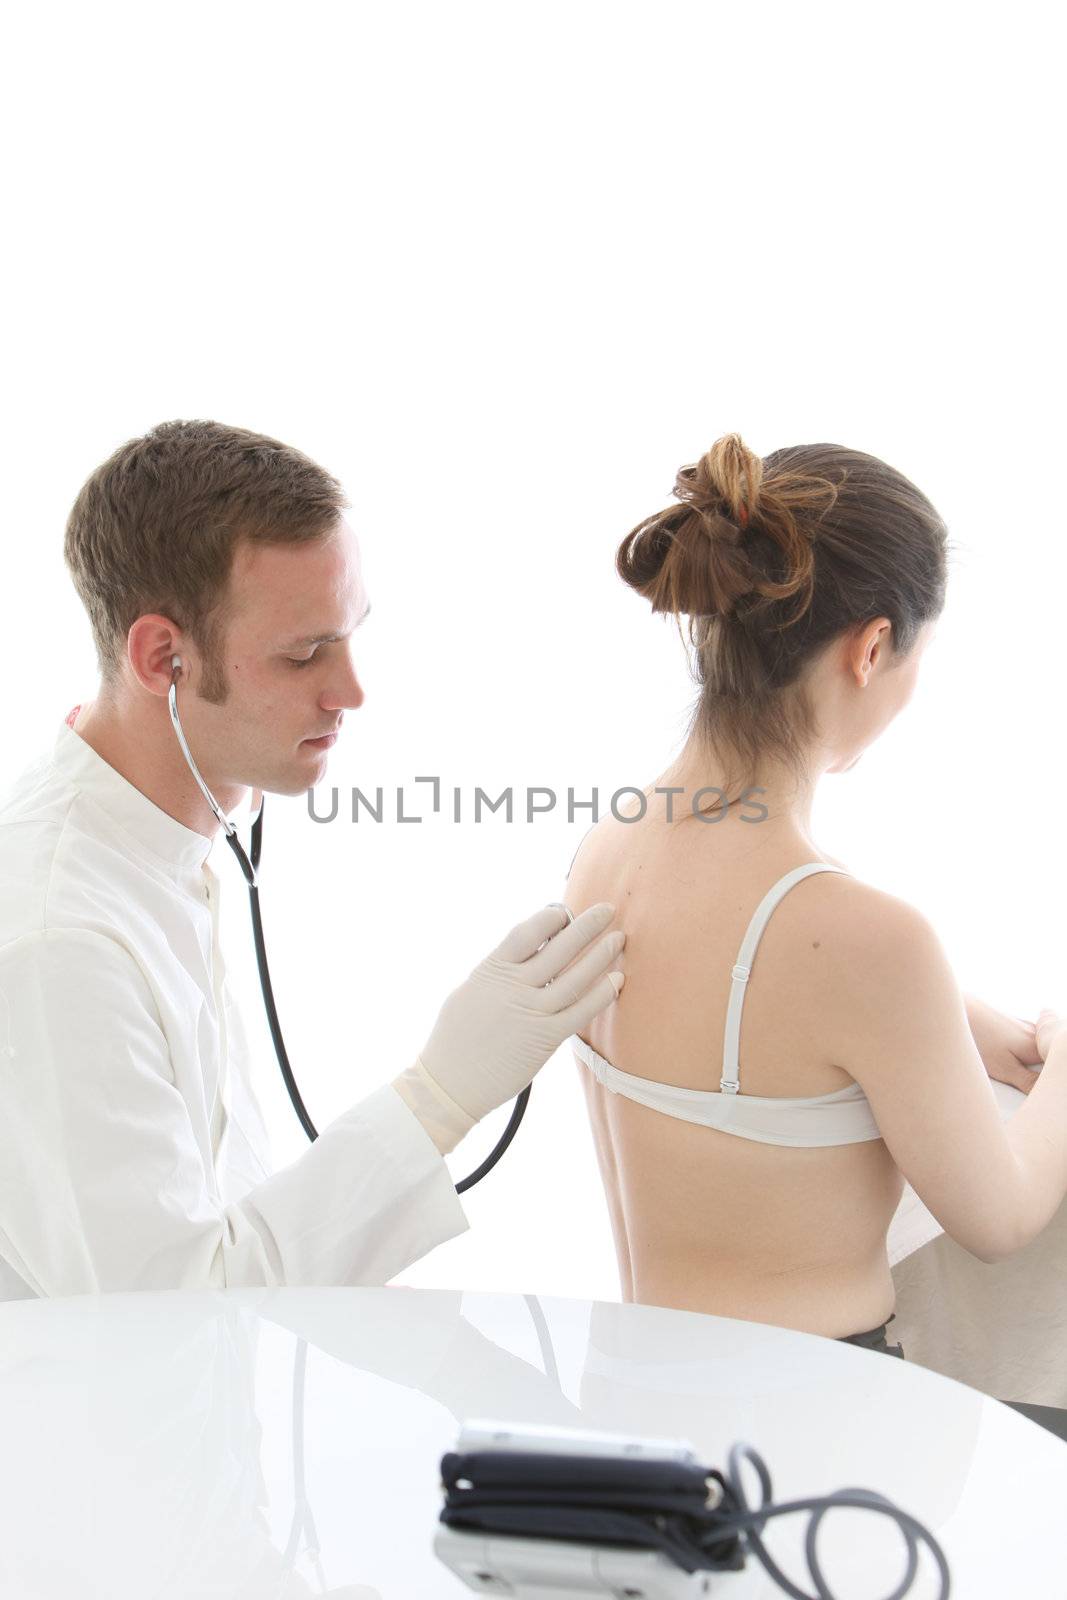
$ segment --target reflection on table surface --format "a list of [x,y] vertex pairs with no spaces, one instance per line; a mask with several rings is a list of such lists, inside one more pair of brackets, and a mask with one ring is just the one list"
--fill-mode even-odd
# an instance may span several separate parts
[[[969,1600],[1047,1577],[1067,1483],[1065,1446],[995,1401],[922,1368],[828,1340],[762,1325],[645,1307],[518,1296],[390,1288],[244,1290],[111,1296],[15,1303],[0,1309],[0,1593],[20,1597],[277,1600],[326,1594],[389,1600],[468,1593],[433,1557],[431,1544],[441,1500],[437,1467],[465,1419],[477,1416],[689,1438],[709,1464],[724,1465],[730,1443],[743,1438],[764,1456],[779,1500],[857,1485],[877,1490],[920,1518],[942,1542],[953,1571],[954,1593]],[[886,1595],[903,1573],[903,1540],[888,1521],[864,1512],[838,1511],[826,1519],[819,1537],[829,1582],[848,1600]],[[770,1526],[767,1547],[804,1588],[803,1515]],[[718,1578],[717,1591],[737,1597],[781,1594],[751,1561],[745,1574]],[[931,1573],[912,1599],[935,1593]]]

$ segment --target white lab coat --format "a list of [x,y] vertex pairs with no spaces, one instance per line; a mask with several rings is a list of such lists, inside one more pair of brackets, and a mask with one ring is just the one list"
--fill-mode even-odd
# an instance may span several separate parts
[[272,1176],[265,1130],[250,1079],[245,1037],[226,980],[219,942],[219,881],[206,861],[213,842],[161,811],[63,723],[51,754],[35,760],[0,801],[0,1300],[121,1290],[294,1284],[347,1285],[382,1283],[468,1225],[446,1165],[423,1126],[389,1085],[382,1087],[335,1120],[299,1158]]

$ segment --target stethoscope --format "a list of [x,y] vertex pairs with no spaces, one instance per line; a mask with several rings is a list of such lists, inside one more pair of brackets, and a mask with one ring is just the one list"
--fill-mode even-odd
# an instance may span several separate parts
[[[181,657],[172,656],[172,679],[168,693],[168,706],[173,727],[186,762],[207,803],[225,832],[226,840],[237,859],[248,888],[257,964],[266,1014],[282,1077],[297,1116],[310,1141],[317,1139],[318,1133],[305,1107],[293,1074],[282,1036],[268,966],[259,901],[258,870],[261,855],[264,804],[262,791],[256,791],[258,803],[252,815],[250,858],[242,848],[235,829],[214,798],[200,774],[186,740],[177,709],[176,683],[181,669]],[[457,1193],[463,1193],[484,1178],[499,1160],[511,1143],[523,1118],[531,1092],[528,1085],[515,1100],[510,1118],[500,1138],[487,1157],[473,1172],[456,1184]]]

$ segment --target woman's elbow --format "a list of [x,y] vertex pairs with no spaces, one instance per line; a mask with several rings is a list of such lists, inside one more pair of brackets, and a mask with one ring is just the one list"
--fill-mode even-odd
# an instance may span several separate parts
[[984,1264],[995,1265],[1011,1257],[1029,1241],[1029,1236],[1019,1228],[1003,1222],[995,1232],[975,1242],[964,1245],[968,1252]]
[[946,1237],[973,1258],[986,1265],[994,1265],[1010,1257],[1028,1241],[1021,1226],[1008,1216],[1002,1215],[994,1219],[982,1219],[981,1224],[974,1219],[938,1219]]
[[986,1265],[995,1265],[1009,1257],[1014,1251],[1010,1248],[1000,1248],[996,1249],[986,1248],[979,1249],[972,1247],[967,1250],[974,1258]]

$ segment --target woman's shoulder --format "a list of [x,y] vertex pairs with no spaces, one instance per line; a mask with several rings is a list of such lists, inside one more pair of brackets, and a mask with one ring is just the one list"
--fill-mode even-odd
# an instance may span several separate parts
[[[591,873],[601,869],[608,870],[621,859],[625,859],[625,847],[633,841],[633,824],[639,820],[636,814],[628,818],[624,806],[620,805],[618,815],[609,811],[592,823],[580,838],[573,852],[567,874],[568,884],[587,873]],[[631,800],[631,810],[635,806]]]
[[813,873],[803,881],[805,890],[804,901],[794,895],[786,895],[783,904],[793,901],[792,910],[801,920],[813,901],[832,912],[832,926],[838,938],[840,952],[846,960],[862,952],[869,952],[906,939],[928,925],[921,911],[906,900],[857,875],[844,863],[822,851],[808,859],[840,870]]
[[[925,914],[910,902],[852,873],[847,867],[842,871],[817,873],[804,880],[802,894],[787,893],[777,913],[779,937],[784,939],[827,1017],[842,1006],[853,1012],[857,1007],[869,1017],[873,1010],[898,1004],[900,989],[894,979],[925,964],[941,942]],[[845,866],[823,853],[820,859],[833,866]]]
[[866,930],[888,935],[906,931],[924,918],[921,912],[909,902],[856,875],[848,865],[823,852],[812,859],[841,870],[813,875],[821,885],[826,885],[842,913],[847,930],[851,935]]

